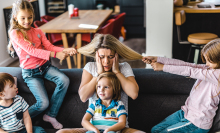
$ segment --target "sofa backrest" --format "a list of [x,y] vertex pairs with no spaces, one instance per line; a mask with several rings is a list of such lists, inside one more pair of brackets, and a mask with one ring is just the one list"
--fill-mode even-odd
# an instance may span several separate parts
[[[195,81],[194,79],[184,77],[163,72],[155,72],[151,69],[133,69],[134,75],[135,73],[135,78],[139,86],[139,95],[137,99],[133,100],[129,97],[128,106],[128,119],[130,127],[148,132],[150,132],[152,127],[160,122],[165,118],[176,111],[180,109],[182,105],[184,105],[185,101],[188,96],[193,85]],[[58,121],[64,125],[64,128],[77,128],[81,127],[81,121],[84,114],[88,106],[88,102],[84,103],[80,100],[78,93],[78,89],[81,81],[82,69],[60,69],[70,78],[70,84],[68,90],[61,108],[57,117]],[[0,67],[0,72],[5,72],[17,77],[18,79],[18,85],[19,93],[28,103],[30,106],[36,102],[32,94],[24,82],[22,77],[21,68],[9,67]],[[48,123],[44,122],[42,119],[43,113],[38,116],[32,119],[34,125],[38,125],[43,127],[47,129],[53,127]],[[55,88],[55,84],[49,81],[45,80],[45,86],[50,98]],[[216,125],[214,130],[219,130],[217,123],[219,120],[215,120]],[[217,113],[217,119],[219,119],[219,113]]]

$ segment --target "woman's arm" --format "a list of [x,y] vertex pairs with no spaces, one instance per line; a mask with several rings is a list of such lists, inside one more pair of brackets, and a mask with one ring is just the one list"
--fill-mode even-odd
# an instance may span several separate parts
[[27,132],[28,133],[33,133],[32,128],[32,123],[31,118],[27,109],[23,114],[23,118],[24,122]]
[[123,130],[121,129],[125,128],[126,122],[126,115],[120,115],[118,121],[119,122],[115,124],[104,131],[103,133],[108,133],[110,131],[116,131],[114,132],[118,131]]
[[[135,76],[130,76],[126,78],[120,71],[119,68],[118,54],[116,52],[115,57],[113,61],[112,72],[114,72],[119,80],[121,84],[123,91],[130,97],[134,100],[135,99],[138,97],[139,87],[134,77]],[[126,69],[128,69],[127,67]],[[130,67],[129,69],[131,69]]]
[[90,123],[90,118],[91,120],[92,116],[90,113],[86,113],[83,118],[81,124],[83,127],[89,131],[93,131],[97,133],[99,133],[99,131],[95,126]]
[[132,76],[126,78],[122,73],[117,73],[116,75],[118,78],[121,84],[121,86],[124,92],[130,97],[134,100],[138,97],[139,87],[134,77]]
[[80,98],[82,102],[85,102],[94,94],[95,90],[96,83],[97,77],[93,77],[90,73],[83,69],[83,72],[80,86],[78,91]]

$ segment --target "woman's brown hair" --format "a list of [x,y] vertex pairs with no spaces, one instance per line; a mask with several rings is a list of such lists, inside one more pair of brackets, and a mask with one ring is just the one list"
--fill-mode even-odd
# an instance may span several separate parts
[[130,48],[122,43],[117,39],[113,36],[109,34],[96,34],[94,38],[89,44],[78,49],[77,51],[82,54],[86,56],[92,57],[95,58],[96,51],[101,48],[104,48],[109,49],[114,52],[118,53],[119,57],[123,58],[124,59],[131,60],[135,60],[142,59],[142,55],[141,55]]
[[[113,95],[112,99],[115,100],[120,100],[121,96],[121,87],[120,82],[116,75],[112,72],[105,72],[101,74],[100,74],[97,79],[96,85],[96,89],[97,91],[97,87],[98,81],[102,79],[103,78],[108,78],[110,80],[113,90]],[[97,96],[99,99],[98,95],[97,93]]]

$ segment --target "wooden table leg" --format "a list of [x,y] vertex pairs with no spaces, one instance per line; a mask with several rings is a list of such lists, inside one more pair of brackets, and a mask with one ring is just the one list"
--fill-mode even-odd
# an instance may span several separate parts
[[[61,36],[62,34],[62,39],[64,48],[68,48],[68,43],[66,35],[66,33],[62,33]],[[68,57],[66,58],[68,67],[70,70],[72,68],[71,63],[70,57]]]
[[[80,48],[82,44],[81,43],[82,39],[81,41],[81,35],[79,32],[77,35],[77,49],[79,49]],[[77,58],[77,68],[81,68],[81,55],[82,54],[78,53]]]

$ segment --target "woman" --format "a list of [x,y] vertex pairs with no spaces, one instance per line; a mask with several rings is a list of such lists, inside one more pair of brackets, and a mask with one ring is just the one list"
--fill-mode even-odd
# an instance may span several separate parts
[[[78,49],[78,52],[87,56],[92,57],[96,59],[96,62],[88,62],[85,66],[83,70],[82,78],[79,90],[80,99],[84,102],[86,102],[89,98],[89,105],[93,100],[97,100],[97,98],[95,92],[97,76],[102,73],[107,71],[111,71],[115,73],[121,84],[123,91],[121,95],[121,100],[124,104],[127,112],[128,110],[128,96],[132,98],[133,99],[137,99],[138,95],[139,88],[135,79],[134,76],[133,72],[129,64],[125,62],[121,63],[119,63],[119,58],[121,58],[129,60],[133,60],[142,59],[142,56],[128,47],[123,44],[117,39],[111,35],[107,34],[96,34],[94,38],[91,43],[85,46]],[[60,133],[84,132],[88,131],[87,130],[83,128],[76,128],[72,129],[64,129],[57,131]],[[122,130],[123,133],[130,132],[143,132],[135,129],[129,128],[128,127],[128,122],[126,122],[126,128]]]

